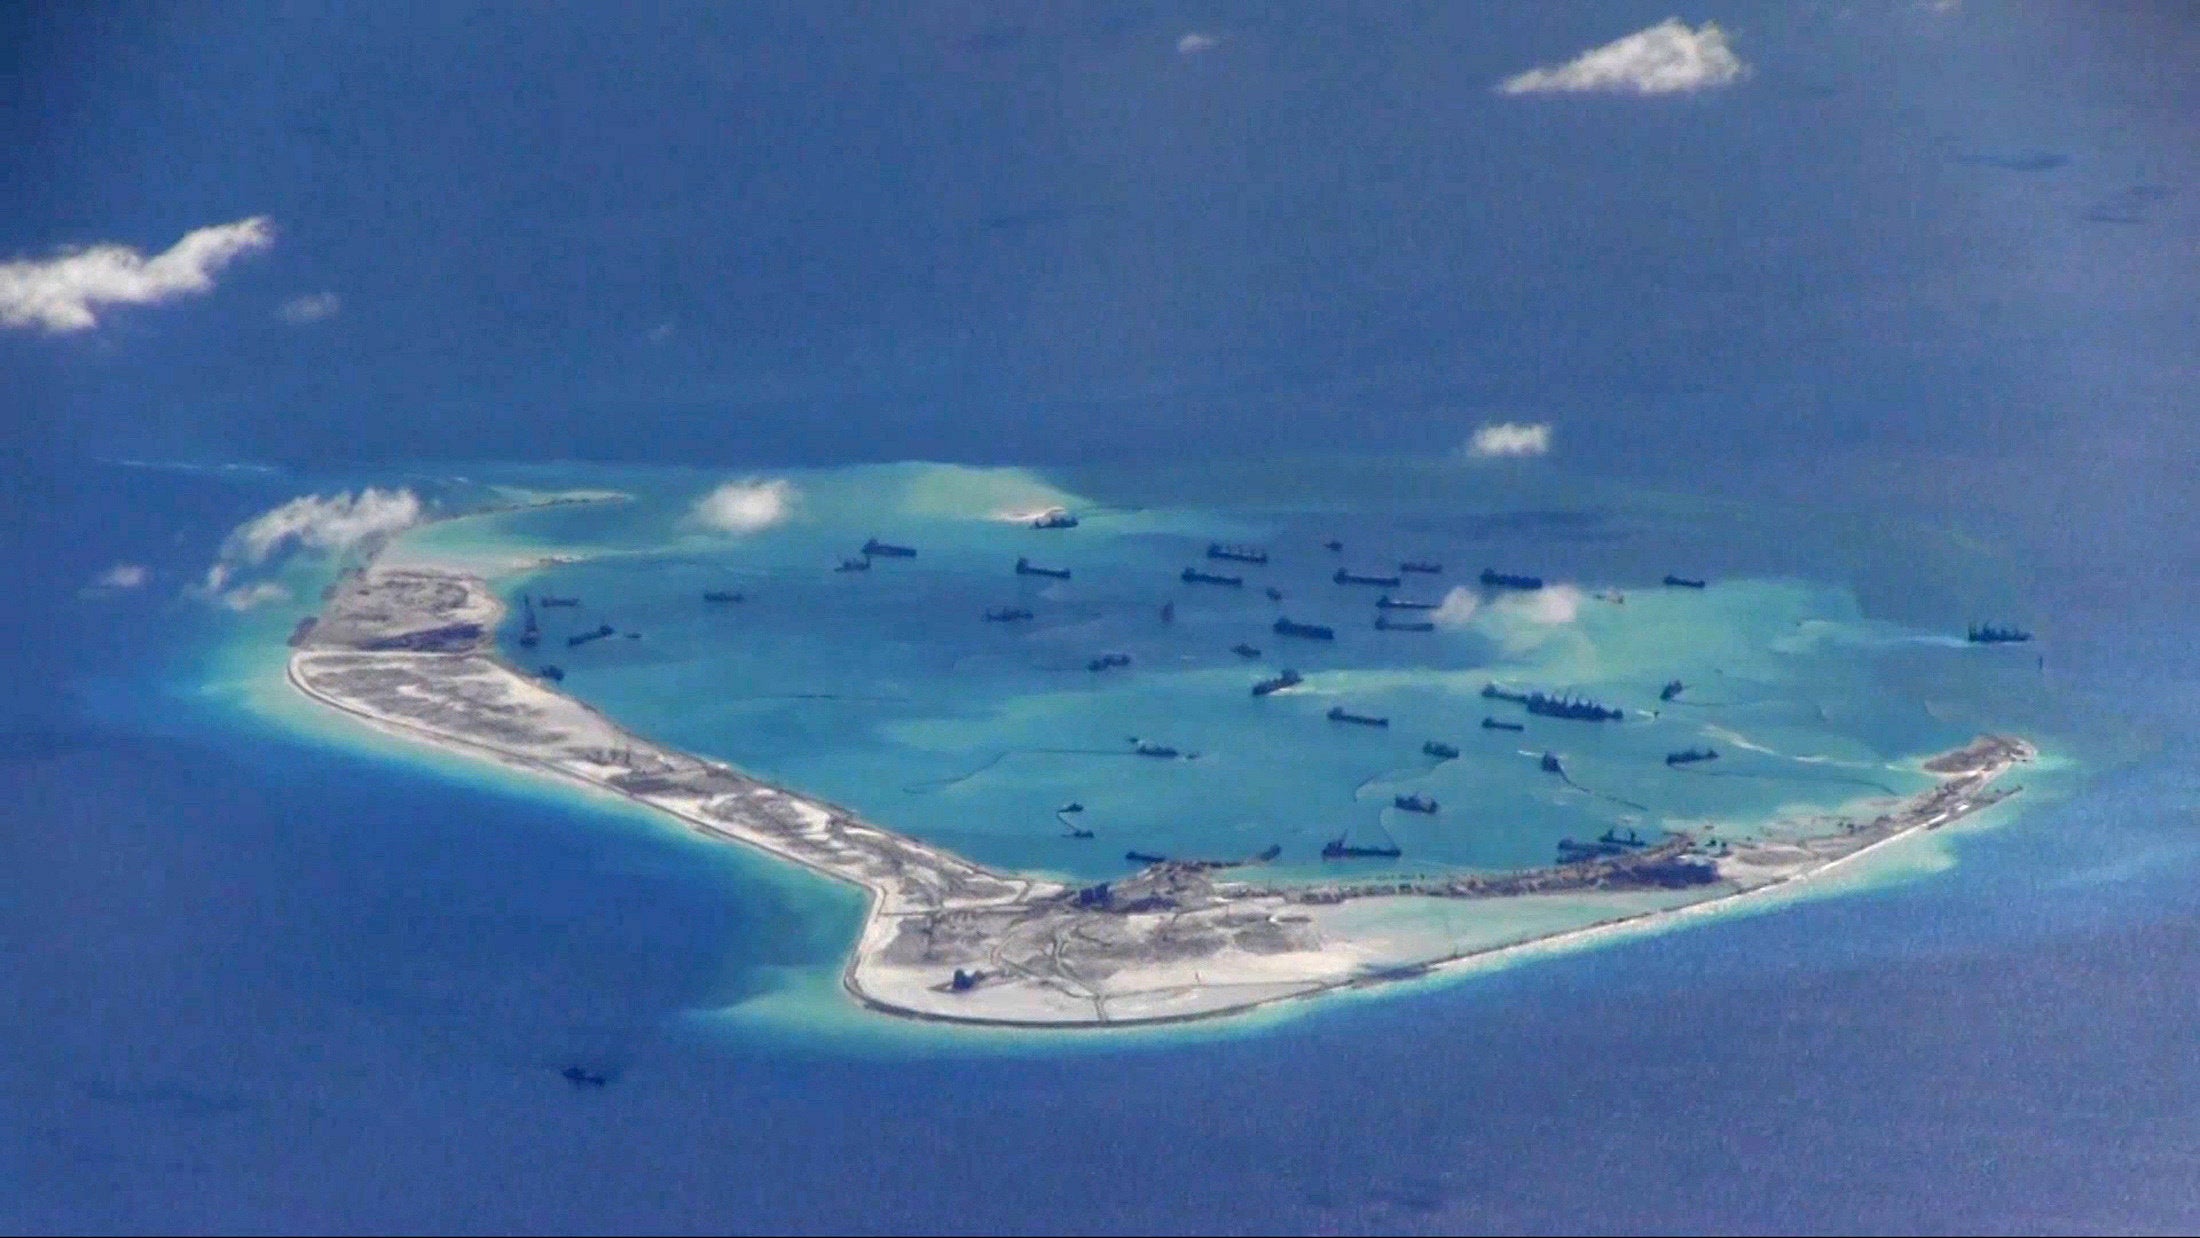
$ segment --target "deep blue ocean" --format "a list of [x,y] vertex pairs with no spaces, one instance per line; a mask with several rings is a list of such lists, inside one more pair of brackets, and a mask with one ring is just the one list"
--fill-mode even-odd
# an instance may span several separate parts
[[[191,230],[265,214],[276,239],[203,290],[65,334],[0,329],[0,998],[0,1231],[2187,1231],[2200,1226],[2200,640],[2198,270],[2200,27],[2188,2],[1727,1],[1682,19],[1719,22],[1750,74],[1689,97],[1506,97],[1493,84],[1675,15],[1648,0],[1359,8],[1238,4],[929,5],[914,13],[798,0],[721,7],[94,3],[0,6],[0,263],[106,241],[157,253]],[[857,895],[591,799],[370,741],[252,688],[331,559],[300,567],[292,601],[237,616],[193,591],[238,525],[298,497],[498,474],[617,486],[621,468],[658,478],[660,525],[592,526],[586,511],[503,532],[578,543],[650,573],[617,619],[648,636],[575,651],[570,687],[625,719],[1003,863],[1105,876],[1124,846],[1315,848],[1328,828],[1407,830],[1416,862],[1528,863],[1575,823],[1493,750],[1440,774],[1412,759],[1421,731],[1472,721],[1380,675],[1363,628],[1316,685],[1397,712],[1404,752],[1271,763],[1263,812],[1214,811],[1210,772],[1253,769],[1231,715],[1178,692],[1136,728],[1213,751],[1170,795],[1134,794],[1077,763],[991,761],[1054,716],[1013,712],[1045,678],[1096,703],[1092,742],[1121,744],[1160,669],[1249,709],[1227,647],[1260,606],[1187,601],[1178,637],[1109,622],[1151,611],[1143,583],[1211,536],[1306,540],[1341,522],[1400,556],[1438,542],[1631,589],[1673,569],[1716,577],[1702,621],[1644,626],[1708,683],[1742,651],[1782,647],[1753,735],[1881,767],[1997,725],[2039,734],[2056,757],[2018,801],[1894,879],[1469,977],[1211,1027],[1086,1039],[916,1031],[852,1015],[833,978],[863,912]],[[1024,531],[903,526],[947,551],[904,578],[927,601],[830,604],[829,558],[871,529],[836,499],[907,460],[1011,467],[1117,506],[1057,552],[1076,589],[979,595]],[[1454,470],[1468,436],[1495,422],[1549,425],[1551,450],[1481,512],[1620,511],[1634,539],[1467,540],[1363,483],[1369,460]],[[734,549],[680,544],[675,517],[700,488],[750,475],[796,477],[810,516]],[[1441,835],[1381,807],[1395,785],[1463,804],[1497,786],[1521,832]],[[1567,755],[1587,775],[1658,779],[1675,714]],[[1567,663],[1557,644],[1508,669],[1655,703],[1652,662]],[[735,647],[691,603],[719,582],[756,591],[756,629],[816,639]],[[1944,640],[1980,618],[2037,628],[2039,663],[1982,660]],[[1706,815],[1845,796],[1739,781],[1698,785]],[[1078,853],[1046,811],[1073,794],[1109,820],[1106,850]],[[1078,660],[1119,641],[1140,659],[1120,696],[1087,686]],[[793,700],[801,679],[895,680],[885,702]],[[610,557],[499,587],[618,590]],[[915,631],[836,665],[821,640],[904,620]],[[968,616],[1030,597],[1042,620],[1008,640]],[[1442,645],[1462,678],[1511,658],[1502,640]],[[667,689],[703,661],[714,696],[691,709]]]

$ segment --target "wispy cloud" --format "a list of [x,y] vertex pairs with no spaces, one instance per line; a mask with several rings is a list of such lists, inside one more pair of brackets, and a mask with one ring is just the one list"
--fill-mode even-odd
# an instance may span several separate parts
[[1711,21],[1694,30],[1676,17],[1585,52],[1563,65],[1534,68],[1504,80],[1496,89],[1505,94],[1602,92],[1650,95],[1692,92],[1731,84],[1747,76],[1749,69],[1728,46],[1726,33]]
[[787,480],[749,478],[723,484],[698,501],[690,513],[691,519],[700,526],[720,533],[749,534],[780,524],[791,516],[800,496],[795,486]]
[[387,491],[370,487],[356,493],[299,496],[240,525],[228,535],[217,558],[210,567],[198,591],[239,610],[289,595],[281,586],[268,581],[245,581],[241,578],[279,567],[298,554],[323,558],[372,547],[423,520],[426,508],[410,488]]
[[1578,616],[1585,596],[1580,588],[1569,584],[1553,584],[1531,591],[1507,593],[1492,604],[1493,616],[1546,625],[1571,624]]
[[178,297],[205,293],[213,287],[213,276],[237,258],[270,246],[274,228],[264,216],[193,230],[166,251],[149,258],[136,249],[115,243],[68,250],[46,259],[18,259],[0,264],[0,326],[63,332],[86,330],[99,324],[95,307],[120,304],[156,304]]
[[1453,628],[1462,627],[1470,623],[1481,609],[1481,598],[1472,588],[1456,586],[1450,589],[1440,604],[1430,616],[1439,627]]
[[1185,34],[1177,41],[1176,50],[1181,55],[1189,56],[1212,50],[1220,46],[1222,41],[1220,37],[1206,33],[1194,31]]
[[96,579],[95,584],[101,588],[119,590],[135,589],[144,585],[149,577],[148,569],[144,565],[123,563],[114,565]]
[[1532,457],[1546,455],[1551,448],[1552,430],[1548,423],[1518,423],[1506,422],[1486,424],[1478,428],[1462,450],[1468,457],[1480,459]]
[[286,322],[296,325],[308,324],[324,320],[337,314],[341,307],[341,300],[332,290],[298,296],[284,302],[278,310],[278,315]]

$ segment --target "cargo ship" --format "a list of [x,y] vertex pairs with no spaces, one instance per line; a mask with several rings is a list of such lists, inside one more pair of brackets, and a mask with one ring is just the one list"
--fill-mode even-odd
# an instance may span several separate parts
[[1669,753],[1665,758],[1665,763],[1671,767],[1718,759],[1719,755],[1715,749],[1707,748],[1690,748],[1685,750]]
[[1070,579],[1073,573],[1068,569],[1047,568],[1031,564],[1026,557],[1018,557],[1015,567],[1015,574],[1022,576],[1032,576],[1066,580]]
[[705,602],[716,603],[739,603],[745,601],[745,596],[742,592],[715,590],[706,592],[702,595]]
[[1391,610],[1431,611],[1439,608],[1440,603],[1394,598],[1387,594],[1378,598],[1376,605],[1378,609]]
[[843,558],[835,569],[836,572],[861,572],[870,570],[872,565],[871,560],[867,557]]
[[985,610],[983,618],[989,622],[1011,622],[1026,621],[1033,618],[1033,613],[1029,609],[1017,607],[996,607]]
[[1334,553],[1340,553],[1344,548],[1341,540],[1334,539],[1330,539],[1323,542],[1324,548]]
[[1180,580],[1187,584],[1207,584],[1240,587],[1244,584],[1242,577],[1225,575],[1200,571],[1191,567],[1185,567],[1180,575]]
[[1460,750],[1454,746],[1439,741],[1431,740],[1424,743],[1422,752],[1426,755],[1446,760],[1457,759],[1460,755]]
[[578,634],[568,637],[567,643],[569,648],[579,646],[594,641],[610,637],[615,634],[615,629],[610,624],[604,624],[592,631]]
[[1491,569],[1486,569],[1480,573],[1479,581],[1486,587],[1525,590],[1537,590],[1544,587],[1544,581],[1542,577],[1520,574],[1501,573]]
[[1363,585],[1396,588],[1402,583],[1399,576],[1383,576],[1354,573],[1340,567],[1333,575],[1333,582],[1340,585]]
[[1262,655],[1262,651],[1258,648],[1245,643],[1241,643],[1231,647],[1231,652],[1242,658],[1249,659],[1259,659]]
[[1483,729],[1516,732],[1521,732],[1525,729],[1523,724],[1502,721],[1486,715],[1480,724]]
[[1660,692],[1660,700],[1666,702],[1676,699],[1685,688],[1684,682],[1674,679],[1667,682]]
[[1167,858],[1162,855],[1134,850],[1125,852],[1125,860],[1129,862],[1149,865],[1165,863]]
[[1254,546],[1218,543],[1210,543],[1206,550],[1206,555],[1209,559],[1222,560],[1255,564],[1267,564],[1269,555],[1264,549]]
[[1165,624],[1173,623],[1175,614],[1173,601],[1163,603],[1159,613],[1160,621]]
[[578,597],[561,597],[550,595],[545,595],[538,600],[537,604],[545,608],[566,608],[577,607],[582,603]]
[[1407,561],[1401,563],[1399,569],[1402,573],[1441,574],[1443,570],[1441,563],[1425,561]]
[[1324,625],[1299,623],[1280,616],[1272,626],[1272,631],[1279,635],[1326,641],[1335,639],[1334,629]]
[[1387,847],[1356,845],[1347,844],[1346,835],[1340,835],[1325,844],[1321,853],[1324,859],[1363,858],[1399,858],[1403,850],[1395,845]]
[[1251,694],[1256,697],[1262,697],[1303,682],[1303,677],[1294,670],[1287,668],[1272,678],[1261,680],[1252,687]]
[[1114,668],[1127,667],[1131,661],[1129,655],[1120,653],[1106,653],[1092,659],[1088,664],[1088,671],[1099,672]]
[[1378,614],[1373,625],[1376,630],[1408,632],[1433,632],[1436,625],[1431,621],[1394,621],[1386,614]]
[[1283,600],[1283,593],[1278,587],[1270,586],[1265,589],[1265,593],[1268,599],[1275,602],[1279,602]]
[[539,643],[540,635],[539,627],[533,605],[528,596],[523,594],[524,623],[522,631],[518,639],[518,644],[525,648],[533,648]]
[[1664,586],[1671,587],[1698,589],[1706,588],[1706,582],[1701,579],[1686,578],[1671,574],[1667,574],[1663,579]]
[[1340,706],[1333,706],[1325,716],[1331,721],[1373,727],[1387,728],[1390,724],[1388,717],[1383,717],[1353,713]]
[[1573,720],[1596,721],[1610,721],[1624,719],[1624,711],[1583,698],[1550,695],[1539,691],[1523,693],[1502,689],[1490,682],[1480,693],[1484,698],[1505,700],[1521,704],[1532,714]]
[[1079,525],[1079,519],[1064,509],[1055,509],[1045,513],[1030,523],[1033,529],[1057,529],[1074,528]]
[[562,668],[554,664],[545,664],[540,667],[537,672],[538,677],[551,682],[562,682],[566,675]]
[[868,540],[861,549],[861,553],[868,558],[915,558],[918,552],[913,548],[881,542],[874,537]]
[[1134,746],[1134,754],[1140,756],[1167,759],[1178,758],[1181,754],[1175,747],[1148,741],[1139,741]]
[[1975,624],[1968,629],[1967,640],[1971,643],[1987,644],[2028,642],[2033,638],[2031,632],[2012,626],[2001,627],[1989,624]]
[[1414,794],[1394,796],[1393,806],[1402,811],[1433,815],[1439,811],[1438,802],[1424,795]]

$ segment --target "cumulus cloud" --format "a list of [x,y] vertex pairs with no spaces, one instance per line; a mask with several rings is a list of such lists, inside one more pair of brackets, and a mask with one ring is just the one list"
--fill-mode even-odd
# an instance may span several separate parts
[[228,590],[216,595],[217,599],[231,610],[244,612],[265,604],[290,600],[291,595],[288,589],[278,583],[262,581]]
[[95,307],[113,304],[155,304],[181,296],[201,294],[213,288],[213,276],[237,258],[268,247],[273,241],[272,224],[261,216],[192,231],[166,251],[149,258],[134,248],[113,243],[68,250],[47,259],[21,259],[0,263],[0,326],[16,328],[38,327],[53,332],[81,331],[98,325]]
[[1564,65],[1535,68],[1506,79],[1497,88],[1503,94],[1602,92],[1650,95],[1691,92],[1728,85],[1748,75],[1748,67],[1731,51],[1724,31],[1711,21],[1694,30],[1676,17],[1586,52]]
[[1532,457],[1547,454],[1551,446],[1552,428],[1546,423],[1507,423],[1486,424],[1477,429],[1465,447],[1465,454],[1477,459]]
[[98,589],[119,591],[136,589],[143,586],[149,578],[148,568],[138,564],[120,563],[111,567],[96,578],[93,586]]
[[1177,42],[1176,49],[1180,55],[1190,56],[1211,50],[1219,46],[1222,40],[1217,36],[1195,31],[1184,34]]
[[320,321],[335,315],[341,308],[340,298],[333,291],[297,296],[283,303],[278,310],[278,315],[286,322],[296,325],[302,325]]
[[728,534],[749,534],[780,524],[791,516],[800,496],[795,486],[787,480],[749,478],[723,484],[698,501],[691,512],[691,519],[702,527]]
[[1480,598],[1474,590],[1463,586],[1451,588],[1430,618],[1440,627],[1452,628],[1465,626],[1472,621],[1481,608]]
[[419,497],[409,489],[386,491],[370,487],[356,493],[299,496],[240,525],[229,534],[199,588],[202,593],[240,610],[289,596],[286,590],[271,582],[240,579],[278,566],[297,555],[326,557],[372,547],[421,521],[426,511]]
[[1506,594],[1494,603],[1492,609],[1503,616],[1538,624],[1557,625],[1572,623],[1578,616],[1584,597],[1582,590],[1570,584],[1555,584],[1536,590]]

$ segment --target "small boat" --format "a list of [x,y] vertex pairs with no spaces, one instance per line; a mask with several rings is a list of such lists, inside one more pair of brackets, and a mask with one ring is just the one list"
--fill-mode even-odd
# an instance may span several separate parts
[[1096,673],[1110,669],[1128,666],[1131,661],[1129,655],[1120,653],[1105,653],[1088,662],[1087,670]]
[[1130,850],[1125,852],[1125,858],[1128,862],[1151,865],[1166,862],[1167,856],[1135,850]]
[[1438,802],[1429,797],[1418,794],[1394,796],[1394,807],[1402,811],[1424,814],[1436,814],[1439,810]]
[[1210,543],[1206,551],[1206,556],[1211,559],[1241,562],[1259,565],[1268,563],[1268,554],[1263,548],[1246,545],[1215,543]]
[[1331,539],[1323,542],[1323,546],[1328,550],[1334,553],[1342,551],[1344,547],[1341,540]]
[[1033,565],[1026,557],[1018,557],[1015,566],[1015,574],[1023,576],[1032,576],[1066,580],[1071,579],[1072,574],[1070,569],[1049,568]]
[[1030,522],[1033,529],[1057,529],[1076,528],[1079,523],[1078,518],[1064,509],[1052,509]]
[[987,610],[982,617],[989,622],[1012,622],[1027,621],[1033,619],[1033,612],[1026,608],[1014,607],[995,607]]
[[1676,575],[1669,574],[1664,577],[1663,582],[1665,586],[1670,587],[1697,589],[1702,589],[1706,588],[1706,582],[1701,579],[1684,578]]
[[854,572],[861,572],[870,570],[872,565],[870,557],[861,557],[843,558],[834,570],[841,573]]
[[1660,700],[1667,702],[1674,700],[1685,688],[1684,682],[1674,679],[1667,682],[1660,692]]
[[1133,751],[1135,755],[1165,759],[1172,759],[1181,756],[1179,750],[1171,746],[1147,741],[1142,741],[1135,744]]
[[537,600],[535,604],[547,608],[566,608],[577,607],[582,603],[578,597],[561,597],[549,595],[544,595]]
[[1165,624],[1173,623],[1175,614],[1173,601],[1164,603],[1160,610],[1160,621]]
[[1063,805],[1056,810],[1057,813],[1080,813],[1086,810],[1081,802],[1072,801]]
[[545,664],[539,668],[537,673],[538,677],[551,682],[561,682],[565,677],[565,671],[560,667],[553,664]]
[[1400,571],[1406,573],[1435,574],[1441,574],[1443,570],[1441,564],[1427,561],[1408,561],[1400,564]]
[[1547,751],[1542,754],[1540,761],[1540,769],[1544,772],[1563,776],[1564,772],[1561,762],[1555,753]]
[[1333,575],[1333,582],[1340,585],[1364,585],[1394,588],[1399,586],[1402,582],[1400,577],[1395,575],[1386,576],[1355,573],[1339,567]]
[[1244,582],[1242,577],[1201,571],[1187,566],[1180,574],[1180,580],[1187,584],[1197,583],[1237,587],[1241,587]]
[[1406,632],[1433,632],[1436,626],[1433,621],[1422,620],[1412,621],[1392,620],[1388,614],[1379,613],[1373,625],[1376,630]]
[[702,596],[706,602],[717,603],[739,603],[745,601],[745,594],[735,591],[714,590],[705,592]]
[[1523,724],[1502,721],[1486,715],[1480,724],[1483,729],[1517,732],[1521,732],[1525,729]]
[[1718,759],[1719,753],[1713,748],[1690,748],[1685,750],[1669,753],[1664,762],[1670,767],[1691,764]]
[[1269,600],[1279,602],[1283,599],[1283,594],[1281,590],[1273,586],[1270,586],[1265,589],[1265,593]]
[[576,1087],[604,1087],[608,1082],[608,1076],[602,1073],[589,1071],[576,1065],[567,1067],[561,1072],[561,1076]]
[[1256,862],[1271,862],[1279,857],[1282,852],[1281,844],[1272,844],[1253,857]]
[[1087,828],[1071,827],[1067,833],[1067,837],[1074,839],[1091,839],[1095,837],[1095,832]]
[[1255,659],[1262,657],[1262,651],[1258,648],[1245,643],[1232,646],[1231,651],[1242,658]]
[[1424,743],[1422,751],[1426,755],[1446,760],[1457,759],[1460,755],[1460,751],[1457,747],[1439,741],[1431,740]]
[[1396,846],[1378,847],[1348,845],[1345,835],[1340,835],[1325,844],[1322,853],[1323,859],[1360,858],[1396,858],[1402,855],[1402,849]]

